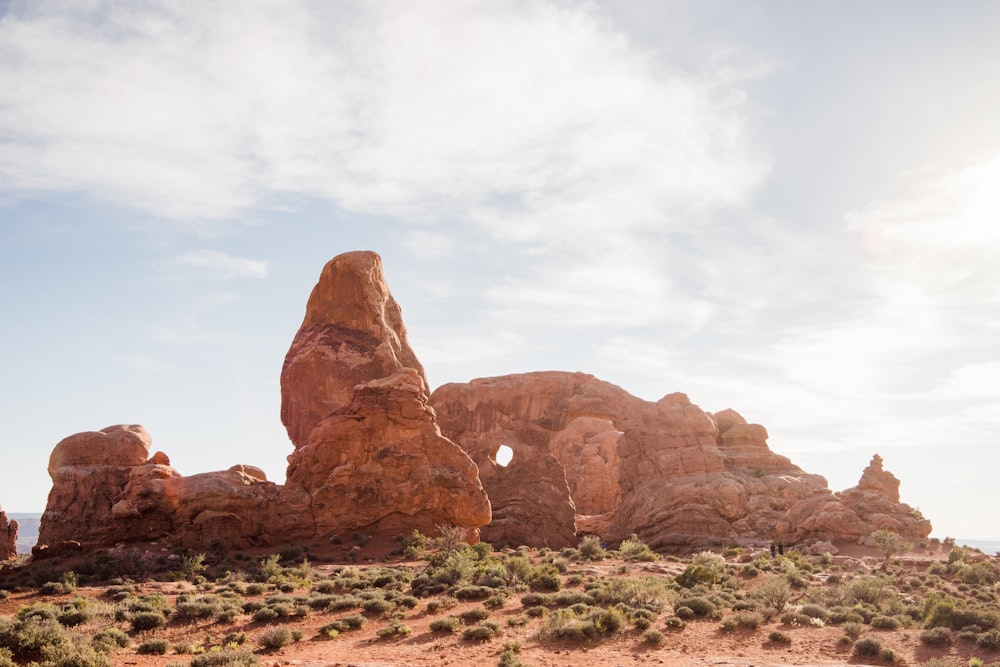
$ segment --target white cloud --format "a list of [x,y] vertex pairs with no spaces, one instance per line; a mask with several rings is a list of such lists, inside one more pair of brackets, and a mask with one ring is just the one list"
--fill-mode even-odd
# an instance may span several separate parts
[[223,278],[266,278],[270,269],[267,261],[236,257],[219,251],[204,249],[197,249],[173,257],[166,263],[172,267],[185,267],[199,269],[216,275]]

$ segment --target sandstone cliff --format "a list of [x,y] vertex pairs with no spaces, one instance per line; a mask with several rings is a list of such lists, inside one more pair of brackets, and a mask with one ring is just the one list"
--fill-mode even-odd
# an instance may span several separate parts
[[[519,474],[513,469],[502,478],[484,474],[482,478],[493,503],[495,517],[513,516],[564,536],[570,528],[563,507],[581,493],[587,510],[576,515],[577,529],[598,532],[613,542],[635,533],[655,547],[681,549],[750,539],[798,542],[822,539],[859,540],[878,528],[889,527],[911,537],[927,537],[931,525],[901,503],[880,468],[867,470],[859,489],[832,494],[824,478],[807,473],[768,448],[765,428],[748,422],[731,409],[713,415],[698,408],[683,394],[671,394],[654,403],[638,399],[616,386],[582,373],[542,372],[474,380],[470,383],[442,385],[431,397],[444,433],[463,446],[482,468],[489,469],[499,445],[507,445],[515,451],[511,468],[520,456],[536,460],[548,453],[558,460],[559,467],[532,465]],[[529,513],[523,502],[508,504],[503,496],[511,486],[536,489],[547,495],[565,485],[574,491]],[[538,543],[540,532],[527,533],[527,544]],[[494,535],[489,526],[483,535]]]
[[17,554],[17,545],[18,525],[17,521],[9,520],[6,514],[0,506],[0,562],[16,558]]
[[359,529],[391,535],[405,534],[415,528],[431,534],[440,525],[464,528],[473,540],[479,527],[490,521],[490,505],[473,462],[462,449],[441,435],[429,398],[422,367],[409,345],[399,308],[385,284],[380,257],[367,251],[341,255],[328,262],[308,301],[302,326],[291,344],[281,375],[282,417],[295,450],[289,457],[287,485],[269,483],[260,468],[239,464],[227,470],[183,477],[161,451],[150,456],[151,437],[140,425],[118,426],[73,435],[55,445],[48,469],[53,483],[39,532],[39,545],[77,542],[87,547],[156,540],[202,549],[219,542],[234,547],[276,544],[289,540],[320,539]]

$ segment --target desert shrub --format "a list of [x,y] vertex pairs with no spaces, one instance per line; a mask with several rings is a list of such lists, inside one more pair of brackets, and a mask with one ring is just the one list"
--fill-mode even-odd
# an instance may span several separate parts
[[853,649],[853,653],[860,657],[878,657],[883,649],[882,643],[877,639],[869,637],[864,637],[855,642]]
[[624,560],[628,561],[651,562],[657,560],[658,556],[643,542],[639,539],[637,535],[633,534],[630,537],[622,541],[618,549],[618,553]]
[[794,626],[808,626],[812,624],[812,617],[802,613],[794,611],[790,611],[781,616],[781,622],[784,624]]
[[525,607],[542,606],[552,604],[554,603],[554,597],[553,595],[536,592],[529,592],[520,597],[521,604]]
[[922,643],[929,646],[941,646],[951,643],[952,639],[951,631],[947,627],[937,626],[922,631],[919,637]]
[[870,623],[871,627],[884,630],[897,630],[900,626],[900,621],[895,617],[883,615],[880,615],[873,618]]
[[517,656],[520,652],[521,648],[520,644],[515,642],[509,642],[505,644],[498,663],[498,667],[528,667],[519,660]]
[[148,655],[164,655],[168,652],[170,645],[168,641],[164,639],[150,639],[145,641],[136,648],[137,654]]
[[673,616],[666,619],[665,625],[668,629],[675,630],[682,630],[687,626],[684,620],[678,616]]
[[379,598],[374,598],[366,601],[360,607],[367,613],[384,616],[392,612],[396,606],[394,602]]
[[783,577],[771,575],[764,579],[753,591],[752,596],[761,601],[764,605],[772,607],[780,613],[785,607],[790,597],[789,583]]
[[692,597],[679,599],[675,604],[675,614],[680,617],[685,618],[681,611],[682,608],[686,608],[693,615],[690,617],[710,617],[716,614],[718,609],[716,605],[706,598],[698,596]]
[[412,633],[412,628],[411,628],[398,620],[394,620],[387,626],[383,627],[376,631],[377,636],[382,639],[385,639],[393,637],[405,637]]
[[643,642],[653,647],[660,647],[665,644],[666,638],[662,632],[654,629],[648,629],[643,634]]
[[993,651],[1000,650],[1000,631],[992,630],[979,635],[977,639],[977,645],[981,648]]
[[532,588],[545,590],[558,591],[561,587],[561,580],[558,569],[553,564],[542,564],[537,566],[532,567],[528,573],[526,581]]
[[125,632],[115,626],[102,631],[93,636],[92,643],[98,648],[105,646],[110,650],[127,647],[130,643],[130,638]]
[[465,629],[462,634],[462,638],[467,641],[475,641],[482,642],[489,641],[496,637],[500,632],[500,628],[498,624],[492,621],[481,621],[478,625]]
[[627,577],[607,579],[588,591],[588,596],[598,603],[607,606],[619,604],[636,609],[647,609],[658,612],[662,610],[668,593],[667,585],[663,578],[657,577]]
[[[577,590],[564,590],[554,595],[546,596],[536,594],[536,598],[529,599],[536,604],[545,603],[561,607],[566,607],[581,603],[589,604],[595,600],[590,594]],[[523,596],[522,600],[527,596]]]
[[607,557],[607,553],[602,545],[599,537],[592,535],[588,535],[583,538],[577,548],[578,553],[583,560],[590,561],[599,561]]
[[460,624],[460,620],[454,616],[448,616],[431,621],[429,628],[432,632],[456,632]]
[[190,667],[255,667],[261,663],[259,657],[245,648],[218,648],[194,657],[190,663]]
[[80,608],[72,605],[70,605],[58,612],[56,619],[60,624],[66,627],[73,627],[88,622],[93,616],[92,611],[85,607]]
[[860,622],[847,622],[842,627],[844,634],[852,639],[856,639],[865,632],[866,626]]
[[142,611],[131,614],[129,621],[133,629],[138,632],[147,631],[161,627],[166,624],[166,618],[163,613],[156,611]]
[[603,634],[611,634],[616,633],[621,630],[625,622],[625,618],[621,611],[613,607],[596,612],[591,618],[596,628]]
[[292,633],[288,628],[281,626],[269,628],[262,633],[258,640],[261,647],[266,650],[277,650],[292,643]]
[[537,618],[544,617],[547,613],[547,609],[542,606],[533,606],[525,608],[524,614],[530,618]]
[[459,614],[459,617],[464,623],[469,624],[484,620],[490,616],[490,611],[482,607],[475,607]]
[[805,604],[799,610],[799,612],[812,618],[817,618],[825,621],[829,620],[830,614],[826,608],[817,604]]
[[494,593],[494,589],[486,586],[472,585],[465,585],[454,590],[453,595],[457,598],[463,600],[480,600],[485,599]]
[[279,611],[275,607],[269,606],[265,606],[258,609],[252,613],[252,618],[254,622],[261,623],[270,623],[278,620],[280,617]]
[[789,645],[792,643],[792,637],[787,633],[776,630],[770,632],[768,636],[768,640],[774,643],[784,644]]
[[885,597],[890,594],[891,589],[888,585],[887,581],[879,577],[871,576],[865,576],[854,579],[847,583],[844,589],[845,602],[849,603],[856,603],[858,602],[876,605]]
[[721,626],[722,630],[726,632],[733,632],[737,630],[744,629],[753,630],[758,628],[763,622],[763,617],[759,612],[751,611],[741,611],[727,617],[722,621]]
[[180,621],[193,621],[211,618],[223,610],[223,606],[218,599],[204,597],[196,600],[177,604],[174,611],[173,617]]
[[0,647],[0,667],[17,667],[13,661],[13,653],[8,649],[4,647]]

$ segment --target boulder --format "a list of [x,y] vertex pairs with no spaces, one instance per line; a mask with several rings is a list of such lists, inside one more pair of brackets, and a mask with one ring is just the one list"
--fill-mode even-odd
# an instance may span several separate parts
[[0,506],[0,562],[16,558],[17,552],[18,522],[14,520],[10,520]]
[[48,471],[53,483],[39,527],[38,543],[52,545],[66,541],[76,540],[84,544],[114,544],[115,530],[111,509],[124,490],[134,469],[144,464],[149,457],[151,438],[144,428],[138,425],[115,425],[96,431],[79,433],[65,438],[56,445],[50,456]]

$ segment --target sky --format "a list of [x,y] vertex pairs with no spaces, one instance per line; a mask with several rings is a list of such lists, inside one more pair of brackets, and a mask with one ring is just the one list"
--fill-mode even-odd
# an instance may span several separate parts
[[46,469],[51,449],[66,435],[122,423],[142,423],[183,475],[253,463],[280,484],[292,447],[279,420],[281,365],[320,270],[337,253],[376,250],[431,385],[537,370],[587,371],[649,401],[679,390],[708,412],[732,408],[768,429],[770,447],[839,490],[853,486],[875,452],[901,481],[901,498],[933,521],[934,535],[998,540],[1000,417],[1000,2],[691,0],[374,2],[135,0],[0,0],[0,504],[9,512],[41,512],[51,485]]

